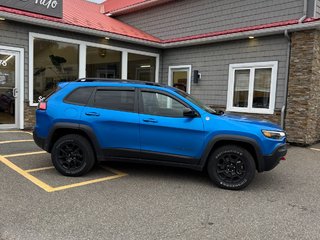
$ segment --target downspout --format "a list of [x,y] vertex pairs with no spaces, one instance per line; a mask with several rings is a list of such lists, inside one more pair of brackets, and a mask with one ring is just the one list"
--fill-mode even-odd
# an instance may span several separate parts
[[307,17],[308,0],[304,0],[304,4],[303,15],[299,20],[299,23],[303,23],[303,22]]
[[287,54],[287,60],[286,64],[287,68],[285,78],[285,87],[284,85],[285,90],[284,97],[285,95],[284,104],[281,110],[281,126],[284,130],[285,124],[285,119],[287,104],[288,92],[288,88],[289,74],[290,68],[291,50],[291,39],[288,33],[288,30],[285,30],[284,35],[288,41]]
[[[288,91],[288,84],[289,78],[290,64],[291,52],[291,48],[292,42],[291,44],[291,39],[288,33],[288,30],[285,30],[284,35],[287,40],[288,40],[287,55],[287,60],[286,64],[287,68],[285,79],[285,92],[284,97],[285,95],[284,104],[281,109],[281,126],[284,130],[285,126],[285,118],[287,105]],[[304,0],[303,16],[298,20],[299,24],[302,24],[303,22],[307,17],[308,4],[308,0]]]

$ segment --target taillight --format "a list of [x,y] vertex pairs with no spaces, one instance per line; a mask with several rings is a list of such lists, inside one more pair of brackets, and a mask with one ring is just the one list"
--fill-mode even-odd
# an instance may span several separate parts
[[47,108],[47,102],[40,102],[38,105],[38,109],[42,110],[46,110]]

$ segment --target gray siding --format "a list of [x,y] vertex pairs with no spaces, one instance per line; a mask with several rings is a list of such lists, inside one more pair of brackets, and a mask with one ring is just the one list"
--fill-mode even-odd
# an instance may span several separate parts
[[314,0],[316,1],[315,6],[315,17],[319,18],[320,16],[320,0]]
[[68,38],[90,42],[104,44],[131,49],[150,52],[159,53],[160,51],[156,49],[122,42],[109,40],[109,41],[104,40],[106,39],[101,38],[68,32],[51,29],[44,28],[26,24],[15,22],[3,21],[0,25],[0,45],[14,47],[24,48],[25,52],[25,100],[28,101],[28,88],[29,80],[28,82],[29,54],[29,48],[28,50],[29,42],[29,32],[44,34],[61,37]]
[[279,109],[282,107],[284,100],[284,87],[286,71],[287,47],[287,40],[282,36],[269,36],[271,37],[260,38],[249,40],[243,40],[199,46],[184,48],[171,49],[163,51],[162,79],[165,84],[168,80],[168,67],[176,65],[192,65],[192,70],[198,70],[202,74],[202,78],[197,85],[192,83],[191,90],[191,94],[199,98],[209,105],[220,106],[226,107],[227,99],[229,64],[258,62],[271,61],[279,61],[277,85],[276,108]]
[[170,39],[178,37],[194,35],[204,33],[237,28],[293,19],[299,19],[303,13],[304,0],[236,0],[232,1],[216,0],[177,0],[172,2],[126,15],[117,17],[121,20],[146,32],[162,39]]

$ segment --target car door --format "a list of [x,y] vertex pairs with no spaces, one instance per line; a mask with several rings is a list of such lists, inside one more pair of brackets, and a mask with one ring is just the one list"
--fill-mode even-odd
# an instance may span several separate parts
[[182,114],[185,108],[191,108],[188,105],[174,96],[162,91],[158,91],[147,89],[141,89],[139,96],[140,138],[141,148],[141,157],[150,160],[166,161],[188,163],[196,163],[200,158],[205,134],[204,129],[203,122],[200,116],[196,117],[186,117]]
[[103,88],[97,88],[93,94],[89,104],[84,109],[82,113],[82,120],[93,129],[94,133],[97,137],[98,141],[108,157],[125,157],[132,156],[130,157],[138,156],[140,150],[139,137],[139,122],[138,107],[136,99],[137,97],[134,88],[124,88],[107,87]]

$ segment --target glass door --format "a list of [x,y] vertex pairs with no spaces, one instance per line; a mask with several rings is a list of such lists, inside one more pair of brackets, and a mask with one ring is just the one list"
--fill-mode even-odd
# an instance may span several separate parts
[[171,86],[175,87],[188,93],[190,93],[191,89],[191,66],[170,66],[169,69],[169,74],[168,85]]
[[0,48],[0,128],[17,127],[17,102],[18,104],[17,97],[18,92],[17,89],[18,70],[18,66],[19,60],[18,62],[19,53],[15,52],[7,51],[2,51]]

